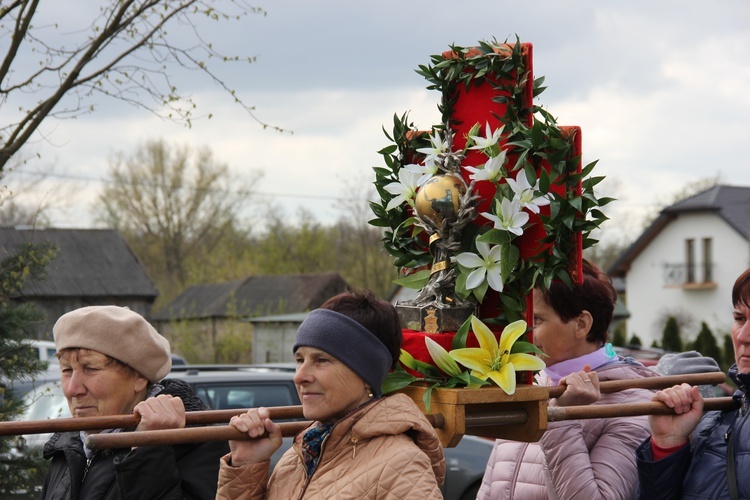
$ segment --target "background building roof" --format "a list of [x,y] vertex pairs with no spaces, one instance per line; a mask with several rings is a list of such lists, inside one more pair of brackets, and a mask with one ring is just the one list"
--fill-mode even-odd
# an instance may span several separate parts
[[308,311],[318,307],[330,297],[347,289],[348,285],[337,272],[315,274],[251,276],[240,280],[222,283],[195,285],[190,287],[154,315],[153,320],[158,321],[236,317],[251,317],[294,313]]
[[608,270],[609,275],[622,277],[626,274],[632,262],[654,239],[666,226],[680,215],[693,212],[714,212],[747,240],[750,240],[750,187],[718,185],[680,201],[663,209],[659,215],[613,264]]
[[40,243],[49,242],[57,248],[57,256],[47,265],[45,278],[35,283],[30,283],[24,290],[24,297],[37,298],[63,297],[145,297],[152,302],[158,295],[158,291],[135,256],[117,231],[106,229],[28,229],[9,227],[0,227],[0,261],[12,255],[26,243]]

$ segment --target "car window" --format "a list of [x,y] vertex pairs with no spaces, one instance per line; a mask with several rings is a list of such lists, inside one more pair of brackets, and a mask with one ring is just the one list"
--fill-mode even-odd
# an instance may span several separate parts
[[47,355],[46,359],[48,360],[50,364],[59,364],[59,360],[56,356],[57,351],[56,348],[47,348],[46,351],[47,351]]
[[198,383],[194,386],[196,395],[213,409],[232,409],[258,407],[289,406],[299,404],[296,394],[292,394],[292,387],[288,384],[271,384],[265,385],[244,383],[243,385],[222,383]]

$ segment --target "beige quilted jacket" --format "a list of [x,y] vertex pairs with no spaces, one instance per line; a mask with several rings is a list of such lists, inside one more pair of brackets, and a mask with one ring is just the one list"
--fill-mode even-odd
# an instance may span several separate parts
[[403,394],[394,394],[374,401],[338,422],[323,443],[320,461],[311,478],[307,479],[300,451],[302,432],[295,439],[294,446],[284,454],[274,469],[271,479],[267,480],[270,462],[247,466],[233,467],[228,463],[229,455],[222,458],[216,499],[261,499],[278,500],[311,499],[328,500],[359,499],[413,499],[426,500],[443,498],[439,488],[445,477],[445,462],[442,448],[435,431],[411,399]]

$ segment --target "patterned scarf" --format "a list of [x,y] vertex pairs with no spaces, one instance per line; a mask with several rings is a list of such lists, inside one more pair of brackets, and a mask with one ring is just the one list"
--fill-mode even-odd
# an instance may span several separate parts
[[302,441],[302,455],[307,471],[307,476],[310,477],[318,463],[322,444],[326,436],[328,435],[334,424],[321,424],[311,429],[304,434]]

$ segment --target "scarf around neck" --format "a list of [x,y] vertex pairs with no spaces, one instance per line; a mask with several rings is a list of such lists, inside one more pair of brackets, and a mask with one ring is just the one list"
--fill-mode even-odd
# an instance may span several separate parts
[[305,464],[308,478],[311,476],[319,460],[322,444],[325,439],[335,424],[327,424],[319,423],[317,426],[307,431],[304,435],[302,441],[302,456]]

